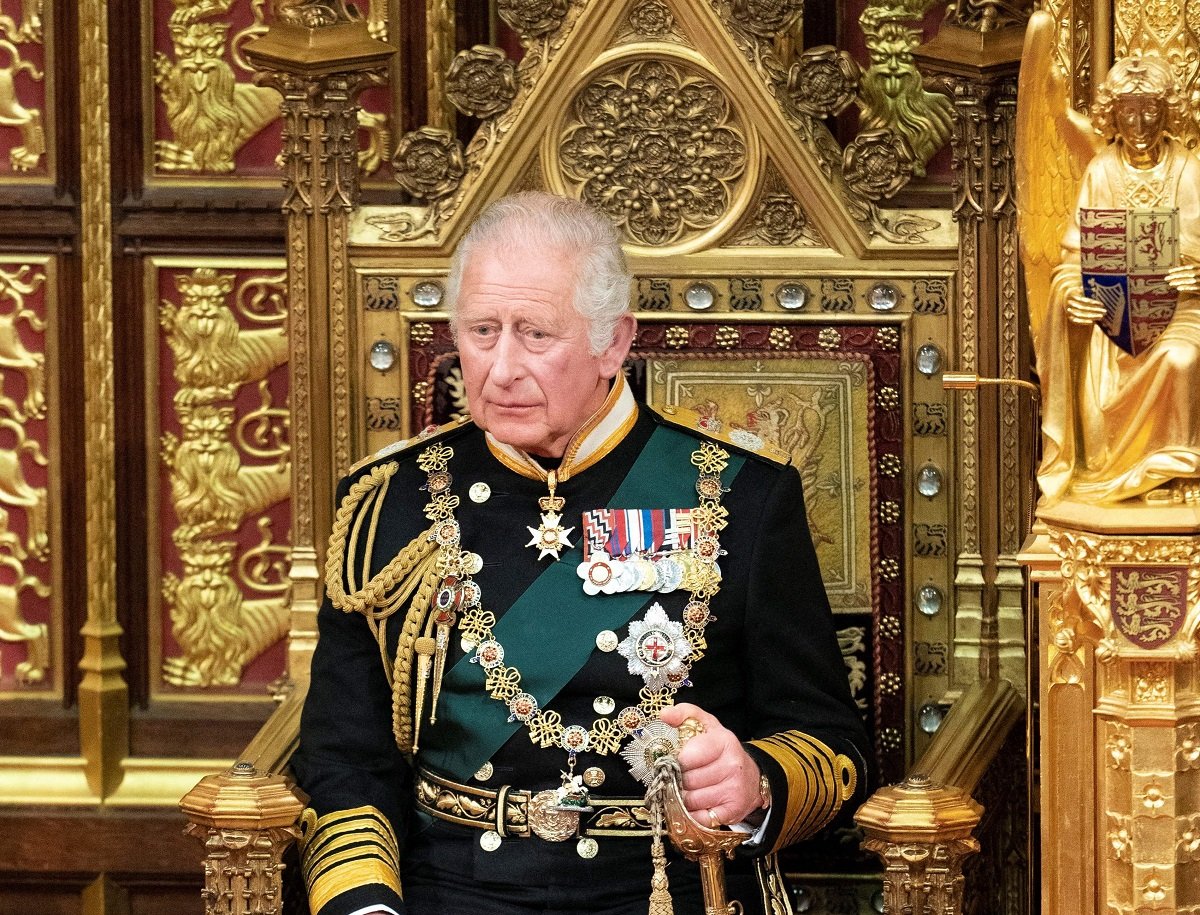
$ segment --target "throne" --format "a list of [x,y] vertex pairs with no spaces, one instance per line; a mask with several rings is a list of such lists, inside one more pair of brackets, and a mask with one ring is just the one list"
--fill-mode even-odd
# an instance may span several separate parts
[[[531,187],[580,197],[606,210],[622,228],[636,285],[637,336],[626,374],[639,397],[658,407],[690,407],[711,423],[745,429],[788,451],[802,473],[813,531],[854,697],[871,731],[882,788],[856,816],[860,827],[827,834],[784,861],[798,911],[962,911],[963,863],[973,851],[980,885],[994,897],[1002,882],[987,875],[1025,857],[1023,755],[1023,583],[1015,557],[1022,536],[1030,444],[1020,433],[1004,439],[999,458],[983,446],[1021,409],[1011,392],[946,393],[941,375],[952,364],[983,373],[1015,370],[1016,288],[1004,290],[999,277],[1016,266],[1002,199],[981,207],[911,194],[905,207],[886,203],[934,151],[900,139],[899,125],[862,130],[843,150],[830,126],[854,96],[859,75],[848,55],[831,47],[797,50],[800,3],[767,4],[642,1],[505,6],[518,64],[499,48],[429,46],[429,124],[399,138],[391,169],[408,203],[364,203],[359,182],[357,98],[396,65],[379,25],[330,3],[281,3],[275,23],[244,51],[283,97],[288,258],[292,526],[288,688],[274,714],[230,771],[205,778],[182,802],[193,832],[207,847],[205,900],[209,913],[279,911],[282,861],[304,801],[285,778],[306,690],[335,481],[359,458],[430,424],[454,419],[466,408],[441,296],[450,253],[475,214],[496,196]],[[1016,82],[1011,27],[976,66],[950,38],[921,52],[946,89]],[[998,328],[980,317],[980,305],[989,295],[1009,296]],[[990,116],[970,127],[996,142]]]

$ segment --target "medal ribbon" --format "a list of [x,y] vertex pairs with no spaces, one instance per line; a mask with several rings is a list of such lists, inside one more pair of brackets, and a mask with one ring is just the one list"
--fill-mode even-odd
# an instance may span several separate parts
[[[578,544],[536,578],[493,626],[494,637],[508,648],[511,663],[521,671],[522,689],[534,695],[544,708],[583,667],[594,649],[597,631],[619,629],[658,595],[635,592],[588,599],[587,613],[545,612],[582,599],[576,567],[582,558],[582,544]],[[508,721],[507,706],[491,698],[484,688],[485,670],[467,654],[444,676],[439,720],[421,751],[421,762],[450,777],[465,781],[524,725],[519,721]],[[668,427],[658,426],[610,501],[610,507],[623,504],[667,508],[690,504],[696,500],[696,479],[691,459],[697,440]],[[743,465],[745,458],[731,453],[721,483],[727,490]],[[677,467],[685,471],[665,476],[662,469]]]

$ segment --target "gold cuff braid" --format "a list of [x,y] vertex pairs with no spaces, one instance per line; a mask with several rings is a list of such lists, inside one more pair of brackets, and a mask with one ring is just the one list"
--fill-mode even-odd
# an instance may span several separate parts
[[352,809],[336,811],[319,818],[311,808],[305,810],[301,822],[303,834],[300,842],[301,868],[309,894],[310,911],[315,915],[335,896],[362,885],[377,883],[386,885],[401,897],[399,848],[394,833],[385,816],[377,808],[365,806]]
[[833,819],[843,804],[853,796],[857,780],[856,768],[851,758],[836,753],[822,742],[798,730],[793,730],[750,741],[780,765],[786,777],[786,803],[781,811],[777,791],[772,815],[782,815],[784,820],[773,850],[777,851],[811,835]]

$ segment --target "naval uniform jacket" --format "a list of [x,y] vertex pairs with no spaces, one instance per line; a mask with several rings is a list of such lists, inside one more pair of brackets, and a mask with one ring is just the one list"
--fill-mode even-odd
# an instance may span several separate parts
[[[846,787],[833,783],[834,757],[848,756],[859,785],[854,801],[865,791],[867,740],[852,699],[807,524],[799,475],[793,467],[722,441],[732,463],[724,476],[728,525],[720,533],[722,583],[712,602],[704,652],[674,700],[698,704],[738,735],[769,781],[773,800],[764,836],[742,856],[766,855],[811,834],[852,803]],[[361,613],[336,610],[327,597],[319,613],[319,634],[292,772],[310,798],[301,857],[314,915],[348,915],[380,903],[401,913],[406,840],[430,824],[428,814],[413,814],[413,782],[417,765],[460,783],[537,791],[560,786],[568,755],[561,749],[536,747],[521,724],[508,724],[508,706],[483,692],[483,672],[476,663],[470,699],[483,695],[494,710],[495,724],[515,730],[488,759],[458,759],[465,726],[445,710],[453,705],[451,669],[468,662],[453,632],[437,724],[423,721],[417,760],[405,759],[393,741],[392,696],[377,646]],[[482,592],[482,605],[500,619],[553,560],[526,546],[541,517],[537,499],[547,494],[546,483],[517,474],[500,460],[479,428],[467,421],[356,467],[339,487],[339,505],[353,484],[380,464],[398,463],[377,518],[369,564],[372,575],[430,525],[422,512],[430,497],[415,458],[432,443],[448,445],[462,548],[477,553],[484,563],[474,578]],[[600,450],[597,461],[557,487],[565,502],[561,522],[576,547],[557,560],[575,567],[580,561],[581,513],[608,505],[654,435],[684,456],[667,466],[640,467],[646,484],[670,477],[692,495],[677,505],[612,505],[621,508],[695,507],[695,470],[686,455],[709,438],[696,429],[677,426],[645,407],[635,407],[619,380],[632,428]],[[576,857],[573,842],[549,843],[537,838],[507,839],[494,853],[480,849],[477,829],[452,826],[470,837],[466,859],[452,862],[467,882],[530,884],[546,878],[613,881],[623,869],[605,865],[633,852],[649,862],[648,838],[603,839],[592,862]],[[592,725],[596,696],[611,696],[617,709],[636,704],[643,679],[629,672],[626,657],[595,648],[596,631],[585,626],[592,650],[557,696],[536,696],[542,706],[561,713],[564,724]],[[644,794],[620,756],[583,752],[575,772],[597,765],[607,777],[593,795],[630,798]],[[588,596],[578,585],[540,612],[584,619],[607,595]],[[505,663],[523,670],[540,653],[556,653],[554,639],[537,636],[506,647]],[[657,601],[676,622],[691,593],[678,589],[670,593],[642,593],[631,619],[638,620]],[[389,620],[389,660],[396,646],[403,609]],[[473,501],[468,490],[481,482],[491,491],[484,502]],[[485,782],[472,777],[484,761],[494,770]],[[649,864],[636,878],[646,893]],[[355,559],[362,564],[363,522]],[[624,639],[627,624],[612,629]]]

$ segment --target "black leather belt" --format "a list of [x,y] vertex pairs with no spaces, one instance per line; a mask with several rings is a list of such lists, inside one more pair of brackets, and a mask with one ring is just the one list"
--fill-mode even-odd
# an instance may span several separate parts
[[651,817],[643,798],[607,798],[594,796],[590,797],[591,811],[578,811],[555,809],[558,802],[557,793],[552,789],[535,792],[504,786],[494,789],[461,784],[424,770],[418,770],[415,787],[416,803],[418,808],[441,820],[475,828],[495,831],[501,838],[537,836],[547,841],[560,842],[577,836],[602,837],[648,837],[651,833]]

